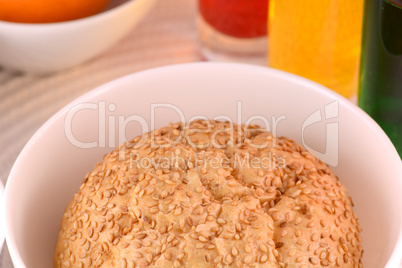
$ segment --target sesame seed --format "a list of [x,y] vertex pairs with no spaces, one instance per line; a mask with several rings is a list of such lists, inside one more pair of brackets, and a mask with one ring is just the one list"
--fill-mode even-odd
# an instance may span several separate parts
[[226,220],[222,219],[223,218],[219,218],[218,217],[217,222],[221,224],[226,224],[227,223]]
[[225,258],[226,263],[230,264],[231,262],[232,264],[233,259],[231,254],[227,254]]
[[285,215],[285,219],[288,223],[292,218],[292,214],[289,212],[288,211]]
[[323,266],[329,266],[329,262],[326,260],[321,260],[320,264]]
[[308,251],[309,251],[313,250],[316,244],[312,243],[310,243],[308,247]]
[[300,237],[302,235],[302,231],[299,229],[297,229],[295,233],[296,237]]
[[295,198],[299,196],[301,192],[300,188],[298,191],[297,189],[294,193],[293,191],[292,198]]
[[320,242],[319,246],[320,244],[320,247],[327,247],[328,245],[328,243],[324,242]]
[[275,248],[280,248],[285,244],[282,242],[276,242],[275,244]]
[[309,258],[309,262],[313,264],[314,265],[318,264],[318,262],[314,259],[316,258],[310,257]]
[[249,244],[246,244],[244,249],[246,253],[251,253],[251,248]]
[[280,216],[279,213],[275,212],[273,213],[272,213],[271,217],[272,217],[274,221],[276,221],[280,220]]
[[306,214],[308,209],[306,204],[305,203],[302,207],[302,213],[305,214]]
[[148,263],[151,263],[153,259],[153,258],[152,254],[148,253],[147,255],[146,253],[146,259]]
[[303,261],[303,256],[299,256],[296,258],[296,262],[299,263]]
[[234,180],[230,180],[228,183],[228,186],[231,187],[235,187],[239,184]]
[[203,242],[205,243],[209,240],[203,236],[199,236],[198,240],[199,239],[202,243]]
[[281,233],[281,237],[285,237],[288,233],[288,231],[287,230],[283,230]]
[[218,256],[216,257],[215,257],[213,261],[215,265],[216,264],[217,264],[221,262],[222,260],[222,256]]
[[[120,242],[121,249],[122,247],[123,249],[128,247],[128,246],[131,244],[125,241],[121,241],[123,242]],[[105,251],[107,251],[106,249]]]
[[299,245],[302,245],[306,243],[306,240],[302,238],[303,239],[298,239],[296,243]]
[[296,250],[297,249],[293,248],[291,249],[290,249],[289,253],[288,253],[290,257],[294,256],[296,254]]
[[266,245],[262,244],[260,244],[259,248],[263,253],[267,253],[268,251],[268,249]]
[[244,258],[244,262],[248,264],[252,262],[253,258],[253,257],[249,255]]
[[166,260],[170,260],[171,258],[171,256],[169,252],[165,252],[164,255],[164,256]]
[[326,211],[330,214],[332,214],[332,210],[330,206],[326,205],[325,208]]

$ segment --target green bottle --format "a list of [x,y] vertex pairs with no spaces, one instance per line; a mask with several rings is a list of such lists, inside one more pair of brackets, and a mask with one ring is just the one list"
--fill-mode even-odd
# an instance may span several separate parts
[[369,114],[383,129],[388,135],[402,158],[402,0],[366,0],[364,13],[363,36],[361,60],[360,73],[360,85],[358,99],[359,106]]

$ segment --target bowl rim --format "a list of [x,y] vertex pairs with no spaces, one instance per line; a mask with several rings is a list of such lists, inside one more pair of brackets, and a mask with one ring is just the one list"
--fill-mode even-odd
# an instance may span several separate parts
[[[389,138],[378,124],[366,113],[359,107],[346,98],[318,83],[297,75],[268,67],[239,63],[203,62],[194,62],[190,63],[183,63],[170,65],[148,69],[126,75],[110,81],[94,88],[76,98],[61,108],[47,120],[40,127],[28,141],[19,154],[10,172],[5,189],[4,202],[4,215],[11,215],[11,206],[8,205],[11,194],[8,185],[12,184],[15,171],[21,166],[21,161],[28,153],[30,148],[45,131],[58,120],[66,114],[70,108],[77,104],[89,101],[94,97],[101,94],[129,81],[134,77],[153,72],[162,72],[167,71],[193,68],[197,69],[208,68],[241,68],[254,69],[257,71],[269,73],[285,80],[290,80],[298,84],[305,86],[318,94],[326,96],[330,98],[339,100],[339,103],[363,120],[384,142],[384,149],[394,156],[392,161],[395,166],[399,167],[399,173],[402,174],[402,163],[396,150]],[[5,217],[4,227],[6,240],[11,258],[16,267],[26,267],[23,261],[15,242],[12,240],[11,233],[15,233],[13,226],[9,224],[8,217]],[[399,230],[396,243],[388,260],[385,267],[399,267],[402,253],[402,221],[399,226]]]
[[35,29],[42,29],[58,27],[68,27],[75,26],[81,23],[92,23],[106,18],[112,16],[116,13],[118,13],[124,9],[138,2],[145,1],[152,1],[150,0],[127,0],[127,1],[107,10],[102,11],[99,13],[85,17],[77,19],[65,21],[58,22],[40,23],[33,23],[15,22],[0,20],[0,27],[8,27],[14,30],[17,29],[25,29],[25,27],[30,28],[30,30]]

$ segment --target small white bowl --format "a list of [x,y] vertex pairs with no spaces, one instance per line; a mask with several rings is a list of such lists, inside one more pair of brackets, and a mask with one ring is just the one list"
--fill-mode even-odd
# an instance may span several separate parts
[[366,114],[353,104],[339,95],[315,83],[291,74],[267,68],[240,64],[195,63],[160,68],[136,73],[111,82],[84,95],[62,109],[44,124],[28,143],[19,156],[11,172],[6,189],[6,237],[12,259],[16,267],[42,268],[51,266],[61,219],[67,204],[78,190],[85,176],[105,154],[113,149],[126,135],[130,139],[149,129],[164,127],[171,122],[188,121],[192,116],[201,115],[210,118],[231,119],[235,122],[246,122],[251,118],[260,119],[252,122],[259,123],[265,118],[271,130],[279,136],[290,137],[314,150],[324,152],[320,157],[335,166],[333,170],[347,188],[355,204],[355,211],[359,218],[363,231],[363,263],[365,268],[398,267],[402,251],[402,163],[393,145],[378,125]]
[[0,66],[22,71],[39,74],[43,74],[68,68],[83,62],[92,58],[104,51],[113,45],[129,32],[148,12],[157,0],[130,0],[118,6],[95,15],[81,19],[70,21],[54,23],[17,23],[0,21]]

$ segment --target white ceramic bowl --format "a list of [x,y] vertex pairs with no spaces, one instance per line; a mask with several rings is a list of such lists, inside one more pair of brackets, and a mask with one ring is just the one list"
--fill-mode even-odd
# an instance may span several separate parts
[[125,35],[145,16],[157,0],[129,0],[119,6],[96,15],[76,20],[64,22],[39,24],[21,23],[16,23],[0,21],[0,65],[9,68],[39,74],[43,74],[68,68],[90,59],[104,51],[113,45]]
[[[61,110],[45,123],[32,138],[20,154],[11,172],[6,189],[6,238],[15,267],[43,268],[52,266],[52,260],[61,218],[66,205],[77,191],[84,177],[105,154],[113,149],[119,136],[132,138],[150,128],[157,128],[198,115],[231,119],[235,122],[245,122],[252,118],[266,118],[271,130],[280,136],[285,135],[315,150],[328,153],[320,155],[337,167],[332,168],[348,188],[355,204],[355,209],[363,229],[364,268],[397,267],[402,250],[402,165],[399,157],[388,138],[372,119],[346,99],[317,84],[297,76],[268,68],[237,64],[196,63],[164,67],[137,73],[114,81],[89,92]],[[327,141],[331,142],[325,147]]]

